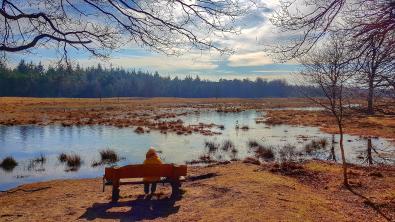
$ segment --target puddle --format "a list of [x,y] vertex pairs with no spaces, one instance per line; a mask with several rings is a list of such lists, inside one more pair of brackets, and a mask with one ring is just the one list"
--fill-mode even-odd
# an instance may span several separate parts
[[[237,149],[237,158],[243,158],[251,155],[247,144],[250,140],[254,140],[277,149],[289,144],[294,145],[298,152],[302,152],[305,145],[315,139],[327,138],[328,144],[325,150],[316,150],[311,154],[311,158],[330,159],[339,159],[339,152],[336,135],[334,144],[332,141],[332,135],[321,132],[318,128],[286,125],[271,126],[256,122],[257,118],[261,117],[261,113],[251,110],[235,113],[221,113],[206,110],[199,113],[193,112],[179,117],[185,124],[214,123],[220,126],[211,129],[221,135],[206,136],[196,133],[188,135],[177,135],[173,133],[163,134],[152,129],[150,133],[140,134],[135,133],[133,128],[121,128],[109,126],[82,126],[64,127],[56,125],[44,126],[29,125],[25,126],[0,126],[0,159],[10,156],[14,157],[18,164],[13,170],[7,171],[0,169],[0,190],[10,189],[21,184],[55,179],[74,178],[89,178],[102,176],[104,165],[92,167],[93,162],[100,160],[99,151],[109,148],[116,151],[122,159],[116,164],[120,165],[141,163],[145,157],[145,153],[151,145],[161,151],[161,156],[164,161],[170,163],[183,163],[197,158],[206,152],[205,143],[212,142],[221,144],[229,139]],[[346,135],[345,140],[346,157],[349,162],[361,164],[394,164],[395,145],[390,141],[378,138],[368,140],[362,137]],[[81,158],[81,166],[75,171],[68,171],[66,166],[58,160],[58,156],[61,152],[68,154],[78,154]],[[45,161],[37,161],[41,156],[45,157]],[[247,130],[242,130],[242,126],[248,126]],[[225,160],[231,155],[224,155]],[[238,124],[240,129],[235,129]],[[333,144],[333,153],[331,148]]]

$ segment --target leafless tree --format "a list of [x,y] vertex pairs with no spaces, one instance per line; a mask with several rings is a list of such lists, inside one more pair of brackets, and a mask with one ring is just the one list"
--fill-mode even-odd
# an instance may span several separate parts
[[[281,41],[279,45],[275,47],[274,52],[284,56],[280,59],[286,60],[299,57],[307,52],[316,44],[329,33],[339,31],[347,31],[355,37],[363,39],[361,47],[366,43],[368,44],[372,37],[378,35],[392,36],[395,31],[395,2],[390,0],[282,0],[280,8],[271,19],[272,23],[279,28],[282,32],[286,32],[291,35],[285,41]],[[395,42],[392,38],[388,43],[389,47],[395,47]]]
[[390,46],[387,44],[388,40],[386,36],[372,35],[369,40],[364,42],[365,47],[363,48],[362,52],[358,58],[358,62],[360,66],[358,70],[359,74],[357,77],[358,82],[364,86],[368,90],[367,99],[368,105],[367,112],[370,114],[374,114],[374,105],[375,93],[376,89],[384,89],[389,87],[388,80],[390,80],[392,75],[394,77],[395,67],[395,48]]
[[[302,80],[305,84],[309,84],[315,87],[316,91],[309,90],[305,95],[313,101],[318,104],[331,113],[335,120],[338,128],[340,137],[339,142],[343,168],[344,184],[348,186],[347,166],[344,149],[343,137],[344,131],[344,120],[348,108],[345,105],[348,95],[347,90],[349,82],[351,81],[353,76],[352,71],[354,68],[353,62],[349,59],[353,57],[350,53],[342,36],[331,35],[330,39],[323,44],[312,49],[299,60],[304,69],[301,73]],[[317,97],[317,95],[323,95],[324,99],[321,97]]]
[[123,0],[61,0],[57,1],[47,0],[0,0],[1,7],[0,12],[0,53],[23,52],[43,47],[56,48],[62,56],[62,60],[67,58],[69,48],[88,50],[93,56],[105,57],[113,50],[126,44],[134,44],[167,54],[179,54],[181,50],[199,49],[201,50],[214,48],[222,52],[228,50],[217,43],[213,37],[226,33],[237,33],[238,29],[234,24],[235,20],[246,12],[252,6],[251,2],[244,3],[238,0],[198,0],[194,1],[186,0],[153,0],[141,1],[133,0],[129,1]]

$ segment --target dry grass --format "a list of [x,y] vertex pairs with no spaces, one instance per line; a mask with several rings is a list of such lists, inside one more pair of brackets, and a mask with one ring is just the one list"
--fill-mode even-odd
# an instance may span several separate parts
[[326,148],[328,144],[328,142],[326,138],[320,138],[322,139],[314,140],[313,140],[305,145],[304,148],[304,149],[307,154],[311,154],[316,151],[321,150]]
[[70,155],[69,155],[67,159],[66,164],[68,168],[68,169],[65,170],[69,171],[77,171],[80,167],[82,163],[81,157],[76,154],[72,154]]
[[273,147],[269,146],[263,145],[259,143],[255,140],[251,140],[248,142],[249,150],[253,152],[254,152],[256,158],[266,160],[273,160],[275,159],[275,155],[273,151]]
[[112,165],[116,163],[122,159],[114,150],[108,149],[104,149],[106,150],[102,150],[99,152],[101,160],[99,161],[94,161],[91,166],[94,167],[96,167],[102,165]]
[[179,135],[186,135],[194,132],[204,135],[212,135],[221,133],[210,130],[214,127],[218,127],[221,130],[224,126],[217,126],[213,124],[201,124],[193,126],[185,126],[181,121],[160,121],[163,119],[174,118],[188,114],[189,111],[176,112],[185,108],[206,109],[215,110],[220,107],[240,107],[241,110],[252,109],[261,109],[265,107],[282,107],[285,103],[289,106],[304,106],[309,105],[307,101],[299,99],[266,99],[262,100],[254,99],[199,99],[167,98],[152,98],[148,99],[142,98],[113,98],[98,100],[100,99],[39,98],[1,97],[0,100],[0,124],[6,125],[35,124],[39,125],[58,124],[64,126],[103,125],[110,125],[118,127],[143,127],[154,130],[158,130],[163,133],[175,133]]
[[58,160],[62,163],[66,162],[68,157],[67,154],[63,153],[61,153],[60,155],[59,153]]
[[101,161],[103,162],[114,163],[118,161],[119,161],[120,158],[119,158],[117,153],[113,150],[109,149],[104,150],[100,151]]
[[205,141],[204,146],[205,144],[205,148],[207,148],[208,153],[213,153],[217,152],[220,147],[220,144],[218,143],[216,143],[212,141]]
[[82,164],[82,160],[80,156],[76,154],[69,154],[61,153],[60,155],[59,153],[58,159],[61,163],[65,163],[66,165],[66,170],[64,171],[78,171],[80,167]]
[[206,148],[205,153],[202,154],[195,160],[186,161],[186,164],[206,164],[219,163],[219,164],[232,161],[238,161],[238,160],[237,156],[239,151],[231,140],[223,140],[222,144],[214,142],[215,141],[206,141],[204,142],[205,150]]
[[[311,175],[311,179],[302,175],[285,176],[281,174],[270,172],[270,168],[266,165],[258,166],[251,164],[235,163],[206,167],[188,167],[188,173],[191,178],[200,178],[183,184],[184,195],[180,200],[170,200],[170,187],[158,186],[157,195],[149,199],[144,199],[142,186],[121,186],[121,197],[118,204],[110,203],[111,189],[107,188],[104,193],[98,191],[102,183],[101,179],[59,180],[26,185],[18,188],[13,192],[0,194],[0,204],[1,220],[10,221],[54,221],[58,220],[67,221],[142,221],[146,220],[155,221],[324,221],[386,221],[385,216],[392,222],[395,218],[395,210],[394,206],[395,194],[395,176],[393,170],[380,170],[384,177],[376,177],[368,176],[369,170],[364,168],[351,168],[355,172],[352,179],[361,181],[362,187],[354,187],[352,192],[341,186],[341,173],[332,173],[342,166],[313,161],[301,166],[305,172]],[[310,167],[315,169],[326,168],[324,172],[314,170]],[[201,175],[215,175],[211,177],[198,177]],[[23,192],[27,190],[33,192]]]
[[[345,133],[353,135],[364,136],[374,136],[395,139],[395,115],[382,115],[378,114],[373,116],[366,115],[359,112],[355,112],[345,117],[344,127]],[[289,110],[267,110],[267,118],[264,123],[276,125],[281,124],[301,125],[310,126],[316,126],[328,133],[336,134],[338,131],[336,123],[334,119],[329,113],[322,111],[311,111]]]
[[9,157],[5,157],[0,164],[0,167],[4,169],[6,171],[12,171],[18,164],[16,160],[11,156],[7,156]]

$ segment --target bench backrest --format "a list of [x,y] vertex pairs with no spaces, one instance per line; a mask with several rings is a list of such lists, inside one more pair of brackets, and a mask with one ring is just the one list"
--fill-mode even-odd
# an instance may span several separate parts
[[138,164],[136,165],[129,165],[121,167],[117,167],[105,168],[105,174],[104,176],[106,179],[115,180],[126,178],[133,178],[154,177],[161,177],[178,178],[181,176],[187,176],[187,165],[162,164],[158,165],[154,164]]

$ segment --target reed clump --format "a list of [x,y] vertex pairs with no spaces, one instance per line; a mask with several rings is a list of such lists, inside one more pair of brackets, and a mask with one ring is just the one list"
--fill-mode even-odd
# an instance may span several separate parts
[[12,171],[18,164],[16,160],[11,156],[7,156],[9,157],[5,157],[0,164],[0,167],[7,171]]
[[77,171],[80,167],[82,164],[82,160],[80,156],[76,154],[68,154],[62,153],[58,156],[58,160],[62,163],[65,163],[67,167],[66,171]]

